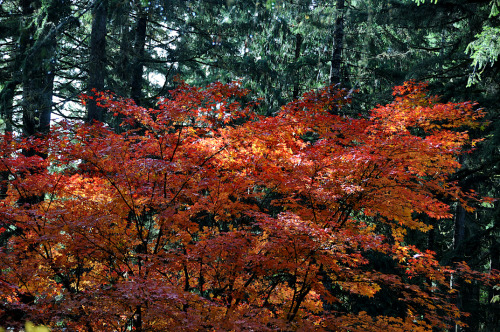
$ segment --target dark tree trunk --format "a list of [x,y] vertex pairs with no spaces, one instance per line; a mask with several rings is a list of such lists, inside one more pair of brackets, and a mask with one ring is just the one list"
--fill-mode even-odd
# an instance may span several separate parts
[[29,131],[34,131],[34,124],[28,119],[29,123],[25,124],[25,118],[29,118],[27,112],[31,111],[29,108],[29,97],[28,90],[30,82],[30,76],[32,73],[30,69],[31,65],[26,57],[30,51],[34,44],[34,36],[36,29],[35,24],[30,24],[30,19],[34,13],[35,2],[25,0],[21,0],[20,3],[22,9],[23,21],[23,25],[20,35],[20,54],[23,59],[22,68],[22,83],[23,99],[22,103],[23,109],[22,108],[23,116],[23,134],[27,136]]
[[132,53],[131,38],[133,38],[133,33],[130,28],[128,18],[119,17],[120,30],[120,34],[119,57],[117,63],[116,74],[118,79],[117,86],[114,88],[118,94],[123,96],[127,96],[129,92],[129,84],[131,81],[130,69],[131,71],[130,57]]
[[[13,113],[12,111],[14,95],[15,95],[15,89],[18,83],[11,80],[5,86],[0,93],[0,113],[1,117],[5,124],[5,134],[11,133],[13,129],[12,123],[12,119]],[[9,172],[4,170],[0,172],[0,200],[5,200],[8,189]],[[4,138],[7,139],[7,136]]]
[[[500,205],[497,201],[495,204],[495,209],[496,213],[493,215],[494,221],[494,228],[497,232],[494,232],[491,236],[491,241],[489,251],[491,263],[491,270],[500,270],[500,239],[498,236],[498,231],[500,230]],[[490,302],[488,315],[487,320],[487,326],[485,330],[490,331],[494,331],[494,329],[500,330],[500,301],[491,302],[494,296],[500,296],[500,289],[495,289],[491,288],[489,292],[488,301]]]
[[428,238],[427,249],[435,252],[436,250],[436,229],[437,225],[435,224],[433,228],[429,230],[428,234]]
[[463,260],[464,256],[464,246],[465,234],[466,212],[464,208],[460,205],[458,205],[456,210],[454,230],[454,247],[456,260]]
[[[89,79],[88,84],[89,95],[93,94],[92,90],[103,91],[105,82],[106,58],[106,34],[107,14],[108,0],[103,0],[97,2],[93,10],[93,17],[91,34],[90,47]],[[103,121],[103,109],[97,106],[95,99],[88,102],[87,115],[87,122],[90,123],[94,121]]]
[[5,124],[5,132],[13,132],[13,101],[15,96],[15,92],[17,85],[21,82],[16,79],[13,76],[10,81],[6,83],[4,87],[0,93],[0,113],[1,117]]
[[139,304],[136,308],[136,311],[133,324],[134,326],[134,330],[138,332],[142,332],[143,331],[142,326],[142,308]]
[[[5,133],[4,140],[10,140],[12,136],[6,136],[10,133],[12,133],[12,110],[14,94],[14,91],[17,84],[12,82],[8,82],[0,94],[0,108],[2,119],[5,123]],[[3,169],[0,173],[0,200],[5,200],[8,189],[9,171]]]
[[[10,140],[13,136],[8,136],[13,130],[13,110],[14,100],[16,93],[17,86],[21,83],[19,69],[21,65],[21,61],[23,54],[20,53],[19,49],[11,56],[15,59],[9,67],[9,76],[8,81],[4,83],[4,87],[0,92],[0,116],[4,123],[4,135],[5,133],[4,140]],[[9,170],[2,170],[0,173],[0,200],[6,199],[8,188],[9,175]],[[14,39],[20,37],[16,35],[12,35]]]
[[[22,86],[23,90],[22,97],[23,131],[23,136],[28,137],[48,133],[50,126],[50,121],[52,106],[56,43],[55,34],[50,31],[55,28],[54,23],[49,21],[40,24],[41,18],[34,18],[34,9],[40,6],[40,1],[21,1],[23,15],[25,22],[25,27],[21,35],[20,45],[20,49],[24,57],[22,67]],[[41,33],[37,33],[37,29],[41,29]]]
[[141,8],[139,11],[139,15],[137,23],[135,30],[134,49],[134,56],[132,68],[131,91],[131,98],[135,101],[137,105],[141,105],[143,96],[142,92],[143,86],[143,66],[145,49],[147,24],[147,13]]
[[337,15],[338,15],[335,23],[333,39],[333,47],[331,63],[330,72],[330,85],[341,83],[341,75],[342,53],[343,48],[344,28],[344,18],[345,0],[336,0]]
[[[453,247],[454,255],[452,259],[453,263],[464,261],[464,254],[465,226],[466,212],[464,208],[459,204],[457,205],[455,212],[454,226],[454,230]],[[460,291],[456,293],[456,297],[454,301],[458,309],[463,310],[463,293]],[[456,289],[459,285],[461,280],[455,275],[453,273],[450,277],[450,288]],[[452,329],[448,330],[451,332],[458,332],[463,330],[459,325],[455,325]]]
[[[47,135],[50,129],[50,123],[53,104],[52,100],[53,96],[55,61],[57,43],[55,31],[56,27],[55,22],[51,21],[52,13],[45,13],[35,16],[35,8],[40,8],[40,1],[21,1],[24,20],[25,20],[20,42],[20,50],[23,54],[22,73],[22,131],[24,137],[43,137]],[[28,194],[19,199],[18,204],[22,205],[39,203],[45,198],[43,194],[32,195]],[[27,148],[22,152],[26,157],[37,155],[45,159],[47,156],[46,152]],[[26,172],[26,174],[41,172],[42,170],[35,167]]]
[[[461,278],[455,278],[454,283],[458,285],[452,288],[458,288],[456,300],[455,304],[456,304],[458,308],[471,314],[465,319],[465,323],[469,326],[467,328],[456,326],[455,327],[454,331],[479,331],[481,318],[479,316],[481,315],[480,304],[480,290],[479,285],[476,281],[470,282],[466,282]],[[460,205],[458,205],[455,213],[454,236],[454,255],[453,262],[460,262],[465,261],[469,264],[474,253],[469,251],[471,238],[467,234],[467,221],[474,217],[470,214]]]
[[[49,132],[52,106],[54,75],[54,57],[56,42],[55,38],[51,38],[44,46],[40,47],[38,51],[28,54],[25,63],[23,73],[23,134],[27,137],[39,134],[45,134]],[[45,36],[51,28],[53,24],[46,24],[42,29],[42,35]]]

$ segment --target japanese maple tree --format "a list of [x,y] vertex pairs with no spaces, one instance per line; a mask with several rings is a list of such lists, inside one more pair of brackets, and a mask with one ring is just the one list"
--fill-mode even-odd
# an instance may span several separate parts
[[[446,201],[458,201],[465,206],[472,193],[465,193],[447,178],[460,166],[456,157],[472,146],[465,128],[477,125],[482,115],[472,103],[442,103],[426,94],[425,85],[410,82],[394,89],[395,100],[389,105],[376,107],[368,118],[352,118],[330,114],[349,101],[345,91],[332,92],[331,88],[311,92],[286,106],[272,118],[253,115],[253,103],[242,104],[238,101],[248,93],[236,84],[213,84],[203,89],[181,84],[168,99],[159,99],[156,109],[147,109],[109,94],[98,94],[95,101],[123,121],[121,134],[104,124],[61,123],[46,139],[1,140],[0,170],[10,173],[7,195],[0,203],[1,248],[0,253],[0,320],[11,327],[26,321],[76,331],[161,331],[238,330],[431,331],[459,321],[462,314],[450,299],[454,290],[449,289],[450,273],[467,278],[484,278],[464,267],[441,267],[433,253],[404,242],[408,228],[425,232],[432,227],[418,218],[425,215],[437,221],[451,217]],[[399,309],[397,315],[387,315],[352,309],[349,304],[356,298],[374,302],[381,291],[393,297]],[[392,264],[390,270],[376,266],[374,257],[383,257]],[[43,196],[44,200],[28,205],[24,197]],[[20,151],[27,148],[41,152],[26,158]]]

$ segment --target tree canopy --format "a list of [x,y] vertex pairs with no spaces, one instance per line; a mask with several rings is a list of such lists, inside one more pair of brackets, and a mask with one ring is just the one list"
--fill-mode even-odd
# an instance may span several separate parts
[[[348,103],[347,91],[328,88],[312,91],[283,108],[275,117],[256,116],[252,111],[256,104],[238,102],[248,93],[236,83],[225,85],[217,83],[201,89],[182,84],[166,99],[160,99],[156,108],[146,108],[108,94],[99,94],[95,102],[123,120],[121,134],[106,125],[63,122],[44,138],[14,141],[8,136],[2,136],[2,170],[12,177],[0,206],[4,242],[1,252],[2,321],[15,323],[20,311],[29,321],[78,330],[118,331],[133,328],[146,331],[185,330],[286,330],[405,331],[412,330],[431,331],[462,320],[460,310],[450,299],[450,277],[494,283],[496,276],[473,273],[466,265],[442,266],[431,250],[422,250],[404,240],[407,230],[429,231],[431,226],[419,218],[424,215],[437,221],[451,216],[447,199],[457,200],[468,210],[467,199],[481,199],[472,192],[464,192],[449,178],[460,165],[456,158],[475,144],[464,129],[479,126],[484,115],[471,103],[441,103],[434,97],[426,97],[425,85],[410,82],[394,89],[394,102],[374,108],[368,118],[352,118],[331,114],[332,107],[338,108]],[[394,309],[384,312],[362,308],[359,302],[384,301]],[[47,157],[25,156],[18,151],[31,148]],[[47,198],[28,205],[18,203],[42,195]]]

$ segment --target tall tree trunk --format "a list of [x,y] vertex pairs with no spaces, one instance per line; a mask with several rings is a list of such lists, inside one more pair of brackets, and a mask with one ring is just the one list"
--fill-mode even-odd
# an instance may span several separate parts
[[[472,314],[468,317],[464,319],[468,326],[469,327],[465,328],[456,325],[454,331],[478,331],[480,320],[479,316],[480,312],[479,308],[480,304],[480,291],[478,283],[476,281],[468,282],[460,278],[455,278],[454,283],[459,285],[456,300],[456,304],[459,309]],[[454,231],[454,262],[460,262],[465,261],[470,264],[471,263],[472,253],[467,252],[467,242],[471,241],[469,236],[466,237],[467,225],[467,221],[475,217],[470,214],[459,204],[456,209]],[[464,184],[464,188],[471,187]]]
[[[133,60],[132,51],[133,53],[132,44],[135,32],[130,28],[131,4],[129,1],[123,3],[118,13],[114,13],[113,20],[113,25],[110,24],[110,30],[118,26],[119,44],[119,52],[114,63],[113,59],[109,59],[115,68],[113,70],[117,80],[111,80],[107,83],[110,85],[114,92],[121,96],[126,96],[130,97],[131,72],[132,66],[131,61]],[[116,132],[120,132],[124,129],[121,126],[124,118],[122,114],[119,114],[109,119]]]
[[118,59],[116,67],[116,74],[118,79],[117,86],[113,88],[119,95],[123,96],[127,96],[129,92],[129,84],[131,81],[131,77],[130,72],[131,68],[130,61],[130,57],[132,53],[132,49],[131,40],[133,37],[133,32],[130,28],[130,23],[128,17],[130,14],[130,8],[125,4],[126,8],[124,10],[127,15],[123,14],[117,17],[116,20],[120,28],[120,37],[119,52]]
[[[52,57],[47,55],[54,55],[56,43],[55,38],[48,41],[46,45],[37,52],[28,55],[24,68],[23,77],[23,133],[25,137],[33,136],[37,134],[47,134],[50,128],[50,121],[52,106],[54,75],[54,69]],[[52,26],[48,23],[43,29],[42,34],[46,34]]]
[[145,48],[146,39],[147,21],[148,19],[147,12],[145,12],[143,8],[139,8],[138,18],[137,23],[135,30],[134,49],[134,56],[132,68],[131,91],[131,98],[135,101],[137,105],[141,105],[143,95],[142,91],[143,87],[143,79],[142,79]]
[[337,18],[335,23],[333,39],[333,48],[331,61],[330,74],[330,84],[337,84],[341,83],[341,75],[342,53],[343,48],[344,28],[344,18],[345,0],[336,0]]
[[[459,204],[458,204],[455,212],[454,229],[453,248],[455,252],[453,262],[460,262],[464,260],[464,250],[465,230],[465,226],[466,212],[464,208]],[[461,311],[463,307],[463,294],[459,291],[455,300],[455,304]],[[456,276],[452,274],[450,277],[450,288],[457,288],[456,284],[460,282]],[[452,331],[458,332],[462,330],[459,325],[455,325],[454,329]]]
[[[88,86],[89,94],[92,95],[92,90],[100,91],[104,91],[106,58],[106,34],[107,14],[108,0],[98,0],[93,9],[93,16],[90,45],[90,52],[89,75]],[[103,121],[103,110],[98,107],[95,100],[91,100],[88,104],[87,113],[87,122],[90,123],[94,121]]]
[[432,229],[429,230],[427,238],[427,249],[432,251],[436,252],[436,235],[437,231],[436,229],[437,225],[435,224],[434,224]]
[[464,251],[465,229],[466,210],[459,204],[456,209],[455,221],[454,228],[454,249],[456,253],[455,256],[457,260],[462,260],[464,256]]
[[32,2],[27,0],[20,0],[20,3],[22,11],[23,21],[22,19],[23,26],[21,29],[19,45],[20,45],[20,54],[23,59],[21,74],[22,73],[22,91],[23,96],[22,103],[23,125],[23,135],[28,135],[29,131],[34,131],[34,124],[30,123],[25,125],[25,118],[29,118],[27,112],[30,112],[29,105],[30,104],[28,92],[29,92],[30,76],[32,72],[31,64],[28,61],[27,56],[34,44],[34,36],[36,31],[36,27],[34,23],[30,22],[33,18],[35,5],[35,1]]
[[[26,26],[21,37],[20,47],[24,54],[24,62],[22,66],[22,75],[23,99],[22,103],[23,125],[23,134],[25,137],[34,136],[38,134],[47,134],[50,128],[50,121],[52,106],[54,76],[56,41],[55,34],[51,33],[51,29],[55,28],[54,23],[48,21],[39,26],[36,21],[41,21],[40,18],[33,18],[34,11],[34,7],[39,5],[39,1],[21,1],[23,14],[26,20],[33,20],[33,22],[26,22]],[[36,33],[37,28],[41,29],[41,33]],[[36,34],[38,36],[35,41]]]
[[[22,131],[24,137],[43,137],[49,132],[51,115],[53,104],[52,100],[53,95],[56,45],[57,46],[54,22],[49,21],[50,13],[44,13],[34,18],[34,9],[41,5],[39,1],[21,1],[23,13],[26,21],[25,28],[21,37],[20,47],[24,56],[22,67],[22,120]],[[43,200],[44,194],[32,196],[28,195],[20,198],[18,204],[36,204]],[[27,157],[37,155],[45,159],[48,154],[28,148],[22,151]],[[35,173],[41,171],[38,169],[30,169],[28,173]]]
[[[495,202],[495,212],[493,216],[494,224],[493,228],[497,231],[492,233],[491,237],[491,241],[489,250],[491,265],[492,270],[500,270],[500,239],[498,236],[498,231],[500,231],[500,204],[497,202]],[[489,311],[487,314],[487,326],[485,330],[492,331],[500,327],[500,301],[491,302],[494,296],[500,296],[500,289],[490,289],[488,299],[490,303],[489,307]]]
[[[4,87],[0,93],[0,112],[1,118],[5,124],[4,137],[5,140],[10,140],[11,136],[7,136],[13,131],[12,120],[13,122],[13,101],[15,94],[15,90],[18,83],[12,78]],[[9,172],[6,170],[2,170],[0,173],[0,200],[5,200],[8,189]]]
[[[13,126],[12,125],[12,120],[13,112],[12,112],[14,93],[15,95],[15,89],[17,84],[10,80],[4,87],[0,93],[0,112],[1,118],[5,124],[4,138],[5,140],[9,139],[10,141],[9,133],[12,133]],[[0,173],[0,200],[5,200],[8,189],[9,172],[6,170],[2,170]]]
[[[0,93],[0,115],[5,125],[5,133],[13,131],[13,101],[15,96],[15,92],[17,85],[21,82],[17,78],[11,77],[10,81],[7,82]],[[12,71],[12,76],[16,75]],[[20,57],[16,57],[17,60]],[[14,62],[19,62],[15,60]]]

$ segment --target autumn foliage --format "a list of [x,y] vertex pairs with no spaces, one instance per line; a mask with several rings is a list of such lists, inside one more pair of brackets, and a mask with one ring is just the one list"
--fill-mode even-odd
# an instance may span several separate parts
[[[259,117],[251,111],[255,104],[238,102],[248,93],[236,84],[214,84],[202,89],[183,84],[166,99],[159,100],[156,109],[145,109],[109,94],[100,94],[96,101],[123,122],[120,131],[103,124],[62,123],[46,137],[21,140],[7,135],[1,138],[0,170],[9,173],[5,196],[0,202],[0,320],[11,327],[26,321],[74,331],[269,331],[277,330],[386,331],[428,331],[461,321],[461,315],[452,298],[455,290],[449,288],[450,274],[465,279],[482,277],[463,267],[441,267],[430,251],[405,243],[405,234],[409,229],[427,232],[434,223],[450,217],[448,202],[458,201],[465,206],[472,193],[465,193],[447,178],[460,166],[456,157],[473,145],[465,128],[477,126],[482,114],[470,103],[440,103],[435,97],[427,97],[424,84],[409,83],[394,89],[394,103],[376,107],[368,118],[354,118],[332,114],[349,101],[346,92],[327,89],[311,92],[289,104],[273,117]],[[395,310],[377,312],[359,304],[388,301]],[[29,157],[20,152],[28,148],[40,152]]]

